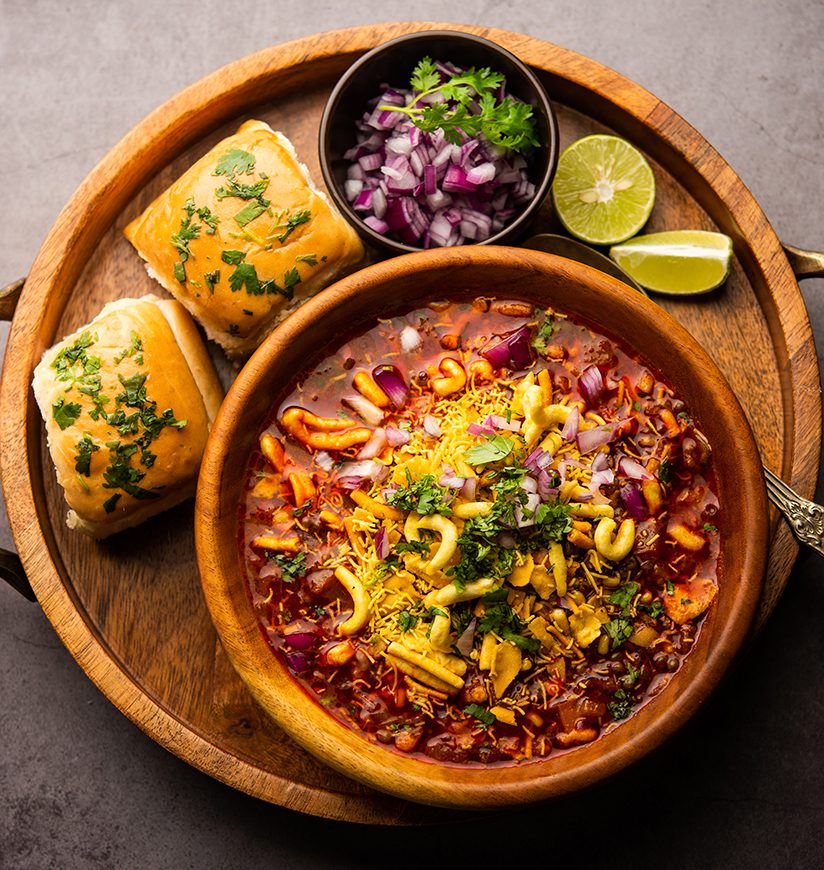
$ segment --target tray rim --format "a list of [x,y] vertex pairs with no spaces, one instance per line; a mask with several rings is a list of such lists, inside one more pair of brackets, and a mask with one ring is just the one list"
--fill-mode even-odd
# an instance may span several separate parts
[[[58,216],[35,259],[12,324],[0,388],[0,406],[22,408],[26,425],[6,414],[0,421],[0,463],[11,528],[22,560],[40,604],[65,646],[104,695],[126,716],[159,744],[205,773],[248,794],[290,808],[342,820],[412,822],[417,808],[380,794],[377,799],[391,810],[379,819],[352,816],[352,806],[375,800],[291,781],[215,745],[138,684],[126,664],[115,655],[97,629],[83,618],[68,575],[53,553],[54,541],[36,492],[43,487],[38,451],[40,437],[27,438],[40,421],[29,390],[31,371],[45,348],[37,339],[37,325],[54,335],[61,302],[68,297],[82,268],[79,240],[88,235],[94,248],[123,206],[155,171],[210,130],[262,100],[249,94],[253,83],[286,84],[295,69],[338,62],[341,56],[356,56],[392,37],[421,30],[452,29],[478,34],[502,43],[530,66],[567,80],[571,88],[587,90],[616,112],[644,128],[695,171],[725,207],[740,233],[752,266],[762,275],[777,316],[772,322],[765,316],[777,351],[788,351],[784,374],[792,399],[816,395],[812,415],[805,407],[803,428],[799,412],[786,432],[782,476],[804,495],[813,494],[820,457],[820,443],[816,440],[803,455],[795,456],[805,430],[818,433],[822,421],[818,366],[809,319],[794,276],[773,228],[743,182],[706,140],[666,104],[634,82],[594,60],[541,39],[501,29],[439,22],[405,22],[352,27],[308,36],[268,48],[228,64],[184,89],[149,114],[112,148],[82,182]],[[788,577],[797,548],[787,529],[781,528],[773,538],[789,556]],[[310,803],[321,794],[328,805],[319,813]],[[219,101],[238,96],[229,113]],[[764,250],[754,251],[749,239],[756,240]],[[156,167],[150,173],[135,165]]]

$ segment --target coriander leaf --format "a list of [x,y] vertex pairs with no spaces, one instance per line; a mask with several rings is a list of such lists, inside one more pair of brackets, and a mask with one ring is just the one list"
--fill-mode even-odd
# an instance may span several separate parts
[[246,256],[244,252],[237,250],[224,250],[221,255],[221,258],[223,262],[229,265],[238,265],[244,261]]
[[310,266],[317,266],[319,261],[316,254],[308,254],[306,255],[299,255],[295,257],[296,262],[304,262]]
[[639,605],[638,609],[646,613],[654,619],[658,619],[663,612],[663,606],[660,599],[656,599],[650,604],[643,604]]
[[492,726],[496,721],[495,715],[480,705],[475,703],[473,703],[466,706],[463,711],[466,714],[472,716],[481,722],[486,726]]
[[438,87],[441,82],[441,76],[437,69],[436,64],[430,57],[426,56],[416,65],[411,78],[410,83],[413,90],[419,92],[424,92]]
[[434,475],[425,475],[417,480],[413,480],[407,468],[406,473],[408,485],[399,487],[387,496],[387,503],[401,510],[410,511],[423,515],[441,514],[447,516],[451,515],[452,511],[445,499],[447,492],[436,484]]
[[607,708],[615,721],[626,719],[631,713],[633,708],[632,701],[624,690],[620,689],[613,694],[614,701],[607,704]]
[[242,228],[254,220],[267,210],[267,206],[256,200],[247,204],[241,211],[234,215],[234,219],[238,226]]
[[222,186],[215,191],[216,196],[221,199],[232,197],[244,200],[256,200],[259,204],[265,208],[270,205],[269,201],[265,199],[262,195],[268,187],[269,183],[269,178],[261,175],[261,179],[253,184],[240,183],[233,179],[229,180],[225,186]]
[[544,503],[539,506],[535,516],[535,524],[540,532],[540,541],[543,546],[548,542],[559,542],[572,530],[571,507],[558,501],[554,503]]
[[229,278],[229,284],[232,291],[236,292],[240,290],[245,286],[247,293],[251,295],[259,295],[260,285],[256,270],[254,265],[249,263],[239,263],[234,271]]
[[532,347],[539,353],[543,355],[547,348],[549,340],[553,334],[554,330],[554,324],[551,317],[547,316],[541,325],[532,341]]
[[255,166],[255,157],[248,152],[238,149],[232,149],[219,158],[217,166],[212,175],[220,175],[231,176],[237,173],[246,174],[250,174],[253,170]]
[[103,503],[103,507],[106,513],[108,514],[113,512],[117,503],[121,497],[121,493],[117,493],[113,495]]
[[211,212],[211,211],[207,206],[196,209],[196,213],[207,226],[206,234],[210,235],[214,235],[217,225],[220,221],[219,217]]
[[77,453],[75,456],[75,470],[86,477],[90,477],[90,467],[92,454],[100,449],[93,441],[91,437],[88,433],[84,433],[82,437],[78,442],[76,447]]
[[667,458],[661,461],[658,472],[658,476],[660,483],[669,484],[671,480],[672,468],[672,464]]
[[431,545],[430,541],[423,540],[417,541],[400,541],[394,545],[393,550],[396,553],[410,552],[417,553],[428,556]]
[[286,228],[284,232],[276,237],[281,244],[285,242],[298,226],[308,222],[311,218],[311,212],[309,209],[300,211],[288,216],[285,225]]
[[623,610],[628,608],[638,592],[639,588],[638,582],[629,582],[621,585],[610,594],[609,599],[610,603],[615,604]]
[[204,280],[208,289],[210,294],[214,294],[214,288],[220,279],[220,270],[216,270],[212,272],[204,274]]
[[53,418],[61,430],[64,430],[70,426],[79,418],[82,409],[80,404],[71,402],[66,403],[64,398],[61,397],[57,402],[53,403],[52,408]]
[[285,294],[287,299],[292,299],[294,295],[294,287],[301,283],[301,277],[297,268],[293,267],[286,272],[284,276],[284,284]]
[[414,616],[408,610],[404,610],[397,614],[397,623],[402,632],[406,632],[415,627],[419,621],[418,617]]
[[603,627],[605,632],[612,642],[611,647],[613,650],[617,648],[627,641],[633,632],[633,627],[631,622],[627,618],[620,617],[616,619],[613,619]]
[[480,465],[499,461],[505,458],[511,453],[515,446],[512,440],[499,435],[486,435],[487,443],[477,445],[465,452],[464,458],[467,463],[473,465]]
[[708,533],[712,534],[718,531],[717,527],[713,524],[709,523],[705,523],[703,526],[703,530]]
[[281,577],[284,582],[290,583],[306,573],[306,556],[304,552],[300,552],[292,556],[281,553],[276,553],[272,551],[267,551],[266,555],[268,560],[276,563],[281,569]]
[[174,265],[174,273],[176,280],[180,283],[185,284],[187,279],[184,262],[178,261]]

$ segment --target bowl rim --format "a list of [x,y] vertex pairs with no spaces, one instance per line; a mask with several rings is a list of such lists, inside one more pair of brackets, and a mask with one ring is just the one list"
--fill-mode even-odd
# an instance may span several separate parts
[[[580,263],[538,251],[484,246],[467,246],[421,252],[380,262],[342,279],[302,305],[262,344],[239,374],[215,419],[205,450],[195,505],[195,539],[202,589],[217,632],[231,662],[257,700],[293,739],[330,766],[375,788],[414,801],[452,807],[494,807],[536,801],[576,791],[611,776],[656,748],[686,723],[718,685],[750,633],[765,572],[767,545],[767,512],[763,474],[755,441],[741,406],[720,371],[693,337],[661,308],[609,276]],[[309,697],[272,652],[254,615],[235,544],[234,560],[222,550],[216,530],[223,524],[230,524],[232,541],[237,535],[237,501],[226,505],[225,467],[245,405],[286,348],[303,333],[324,332],[324,314],[353,305],[365,286],[377,287],[399,273],[414,278],[446,269],[452,277],[462,267],[500,266],[504,259],[510,268],[581,280],[622,306],[682,349],[681,355],[690,373],[703,370],[714,387],[713,405],[721,420],[734,431],[737,503],[735,521],[725,523],[726,535],[741,548],[740,571],[725,584],[730,603],[728,619],[712,626],[711,644],[700,639],[682,667],[691,680],[677,692],[669,686],[644,704],[630,720],[590,744],[602,750],[584,763],[553,771],[553,760],[584,751],[586,747],[519,765],[478,767],[454,766],[403,755],[374,743],[334,718]],[[381,312],[372,307],[361,316],[364,323],[375,319]],[[227,603],[232,587],[242,602]],[[252,425],[256,436],[263,419]]]
[[338,79],[324,106],[318,132],[318,152],[322,176],[327,189],[336,206],[347,221],[365,240],[378,247],[396,254],[416,253],[427,249],[415,247],[381,235],[368,226],[353,210],[340,190],[332,171],[329,155],[329,138],[333,116],[353,77],[376,57],[399,45],[420,40],[448,37],[464,42],[479,44],[507,58],[529,82],[535,92],[546,119],[550,141],[547,145],[547,166],[536,186],[535,195],[518,216],[493,236],[481,242],[467,243],[473,246],[501,245],[524,231],[548,195],[555,174],[560,153],[559,131],[556,113],[547,93],[534,70],[511,51],[484,37],[466,32],[442,29],[405,34],[375,47],[358,58]]

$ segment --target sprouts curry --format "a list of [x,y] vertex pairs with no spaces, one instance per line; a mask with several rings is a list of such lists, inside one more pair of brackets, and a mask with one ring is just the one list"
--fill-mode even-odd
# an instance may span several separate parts
[[541,311],[522,301],[480,298],[472,302],[441,302],[380,323],[347,342],[302,375],[292,392],[274,409],[250,463],[239,518],[239,539],[253,603],[268,642],[306,692],[346,725],[395,750],[454,764],[522,763],[589,743],[618,725],[665,686],[691,648],[717,592],[720,517],[709,445],[677,394],[629,349],[560,312]]

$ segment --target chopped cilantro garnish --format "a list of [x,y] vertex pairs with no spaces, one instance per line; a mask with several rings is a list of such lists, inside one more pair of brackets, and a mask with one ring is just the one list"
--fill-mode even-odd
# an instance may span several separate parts
[[667,458],[661,461],[658,472],[658,477],[660,482],[666,484],[670,484],[672,469],[672,464]]
[[104,509],[107,514],[113,512],[117,503],[121,497],[121,493],[116,493],[106,500],[103,504]]
[[620,617],[613,619],[603,627],[605,632],[612,642],[611,647],[613,650],[617,648],[627,641],[633,632],[633,627],[631,622],[627,618]]
[[267,208],[260,200],[256,200],[249,203],[234,216],[235,221],[240,228],[244,227],[265,212]]
[[311,211],[307,209],[288,216],[286,220],[284,232],[276,237],[281,244],[285,242],[298,226],[308,222],[311,218]]
[[239,263],[229,278],[229,284],[232,291],[236,292],[240,290],[245,286],[246,290],[249,295],[259,295],[260,284],[256,270],[254,265],[249,263]]
[[214,288],[220,279],[220,270],[215,270],[215,271],[204,274],[204,279],[207,288],[211,294],[214,294]]
[[610,603],[617,605],[623,611],[627,610],[640,589],[638,582],[629,582],[621,585],[610,594],[609,599]]
[[429,541],[425,540],[413,541],[400,541],[394,545],[393,549],[395,553],[411,552],[418,553],[422,555],[428,555],[431,545]]
[[632,711],[633,705],[631,700],[627,694],[623,689],[619,689],[613,695],[614,701],[607,704],[607,708],[615,721],[626,719]]
[[217,166],[212,175],[220,175],[231,176],[236,173],[245,174],[250,174],[253,170],[255,166],[255,157],[248,152],[238,149],[232,149],[219,158]]
[[473,703],[466,706],[463,712],[468,715],[472,716],[477,719],[486,726],[491,726],[496,722],[496,718],[494,714],[489,711],[479,704]]
[[245,260],[246,255],[244,252],[237,250],[223,250],[221,256],[223,262],[229,265],[237,265],[241,263]]
[[301,283],[301,277],[297,268],[293,267],[286,272],[284,276],[284,286],[285,294],[287,299],[292,299],[294,294],[294,287]]
[[[143,345],[141,340],[133,330],[131,333],[131,342],[129,346],[114,356],[114,361],[117,366],[125,358],[134,356],[143,350]],[[142,364],[142,357],[140,357],[138,364]]]
[[447,491],[436,484],[434,475],[425,475],[414,481],[406,468],[407,486],[401,486],[387,496],[387,502],[392,506],[404,511],[412,511],[421,515],[442,514],[448,517],[452,512],[445,498]]
[[78,442],[76,447],[77,453],[75,456],[75,470],[80,474],[89,477],[92,454],[100,449],[93,441],[89,433],[84,433],[82,437]]
[[672,580],[666,580],[666,593],[671,596],[674,595],[674,584]]
[[71,402],[67,403],[62,397],[52,405],[53,418],[61,430],[64,430],[73,424],[79,417],[82,409],[80,404]]
[[397,614],[397,623],[402,632],[406,632],[413,628],[417,625],[419,618],[413,615],[407,610],[404,610]]
[[252,184],[247,184],[238,182],[233,178],[228,181],[225,186],[221,186],[215,192],[216,196],[221,199],[233,197],[245,200],[255,200],[264,209],[268,208],[270,203],[262,195],[268,187],[269,183],[269,177],[262,175],[259,181]]
[[486,435],[487,443],[477,445],[469,449],[464,455],[465,461],[471,465],[480,465],[499,461],[509,456],[515,446],[512,440],[499,435]]
[[532,341],[532,347],[539,353],[543,355],[547,348],[548,342],[554,331],[554,324],[551,317],[547,316],[541,325]]
[[656,599],[650,604],[641,604],[638,609],[646,613],[655,620],[663,613],[663,606],[660,599]]
[[705,523],[703,526],[703,530],[708,533],[712,534],[718,531],[717,527],[713,524],[709,523]]
[[299,255],[295,257],[296,262],[303,262],[310,266],[317,266],[319,262],[316,254],[308,254],[306,255]]
[[281,553],[276,553],[269,550],[266,555],[268,559],[278,565],[281,569],[283,582],[290,583],[306,573],[306,556],[304,552],[300,552],[292,556]]

